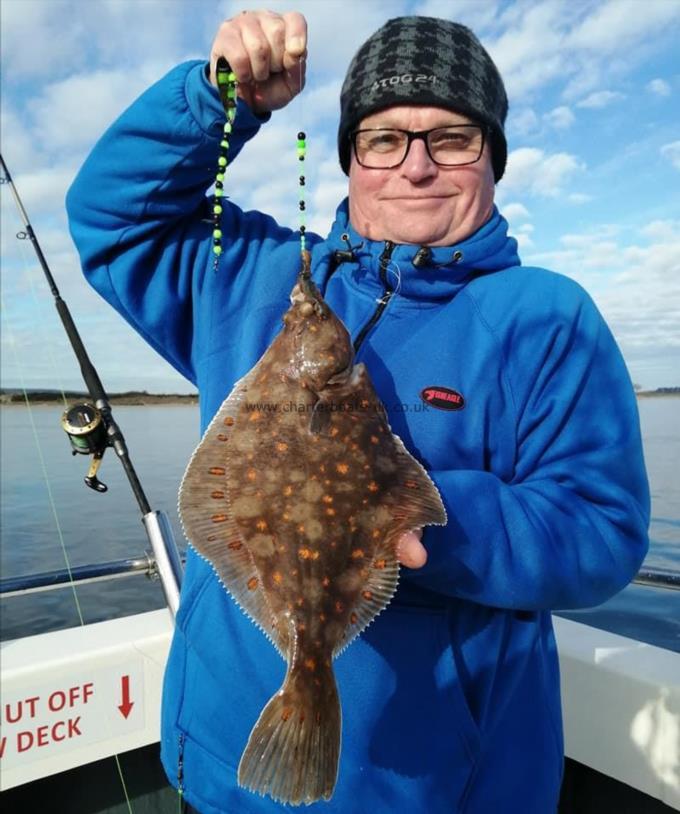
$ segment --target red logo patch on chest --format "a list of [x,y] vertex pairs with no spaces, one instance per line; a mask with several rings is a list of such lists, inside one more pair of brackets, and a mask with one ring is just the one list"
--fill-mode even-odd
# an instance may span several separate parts
[[462,395],[455,390],[444,386],[429,386],[420,391],[420,398],[427,404],[439,409],[450,411],[461,410],[465,405],[465,401]]

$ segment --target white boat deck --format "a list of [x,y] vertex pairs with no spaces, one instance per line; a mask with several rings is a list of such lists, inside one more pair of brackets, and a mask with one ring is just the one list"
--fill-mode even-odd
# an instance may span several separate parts
[[[6,642],[1,645],[2,725],[0,736],[0,789],[6,789],[158,741],[162,677],[173,625],[167,610],[162,610]],[[668,651],[568,620],[554,618],[560,655],[566,750],[568,756],[645,793],[680,811],[680,654]]]

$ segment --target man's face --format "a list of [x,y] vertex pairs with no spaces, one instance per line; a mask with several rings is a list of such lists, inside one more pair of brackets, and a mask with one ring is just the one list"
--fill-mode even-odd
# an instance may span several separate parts
[[[412,141],[407,157],[400,166],[390,169],[368,169],[359,165],[352,150],[349,180],[349,203],[350,221],[359,234],[372,240],[433,246],[456,244],[472,234],[488,220],[493,207],[494,179],[488,143],[478,162],[464,166],[440,167],[430,159],[424,141],[417,139]],[[472,122],[464,116],[439,107],[396,106],[364,118],[359,128],[392,128],[418,131]]]

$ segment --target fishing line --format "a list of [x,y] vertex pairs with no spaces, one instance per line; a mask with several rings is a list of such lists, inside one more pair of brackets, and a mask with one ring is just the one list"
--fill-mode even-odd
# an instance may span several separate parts
[[[22,363],[18,353],[16,340],[7,317],[7,309],[5,305],[4,298],[0,296],[0,308],[5,316],[3,321],[17,369],[33,435],[52,513],[58,536],[73,598],[79,620],[80,626],[85,626],[84,616],[77,593],[77,588],[72,573],[72,569],[58,512],[52,489],[47,466],[34,417],[33,410],[26,386]],[[43,310],[40,305],[34,283],[31,277],[30,266],[23,243],[20,248],[26,277],[28,278],[33,297],[39,310]],[[121,764],[118,755],[114,753],[114,757],[128,809],[129,814],[133,814],[130,800]],[[63,387],[60,383],[61,395],[65,406],[67,403]],[[55,367],[55,360],[49,344],[51,361]],[[43,324],[43,337],[45,335]]]
[[[52,490],[51,484],[36,425],[30,400],[27,392],[23,370],[17,351],[16,342],[10,325],[5,315],[4,323],[15,363],[17,367],[22,391],[28,412],[29,420],[36,446],[51,509],[58,535],[66,568],[69,578],[74,600],[81,626],[85,624],[75,585],[73,580],[70,560],[65,543],[63,532]],[[6,314],[4,298],[0,297],[0,309]]]
[[[39,299],[33,277],[32,266],[29,261],[27,249],[25,242],[27,235],[20,230],[16,235],[20,242],[19,249],[24,269],[24,275],[28,279],[30,288],[34,302],[41,318],[39,320],[42,339],[42,347],[47,349],[47,353],[50,364],[52,374],[57,382],[63,405],[67,408],[67,401],[60,370],[55,358],[53,342],[49,341],[46,328],[49,318],[45,312],[44,305]],[[20,225],[15,212],[13,217],[17,220],[17,224]]]

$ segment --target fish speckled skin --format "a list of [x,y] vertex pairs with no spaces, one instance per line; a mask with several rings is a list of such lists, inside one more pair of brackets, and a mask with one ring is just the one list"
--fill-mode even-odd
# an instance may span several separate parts
[[325,303],[309,278],[307,261],[293,290],[283,329],[254,368],[237,383],[211,423],[188,466],[180,491],[180,514],[189,541],[212,564],[227,590],[272,640],[289,666],[282,689],[268,702],[252,732],[239,766],[240,784],[288,803],[309,803],[332,795],[337,775],[341,735],[341,712],[331,660],[389,603],[398,583],[397,541],[406,530],[447,522],[440,496],[424,470],[391,432],[383,409],[363,364],[354,365],[352,343],[344,326]]

